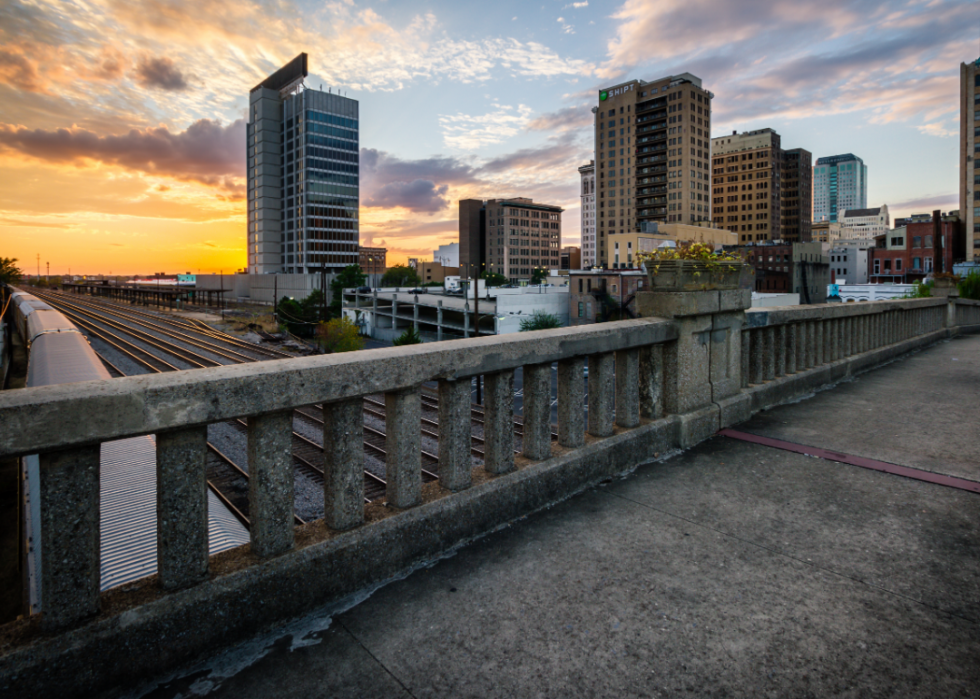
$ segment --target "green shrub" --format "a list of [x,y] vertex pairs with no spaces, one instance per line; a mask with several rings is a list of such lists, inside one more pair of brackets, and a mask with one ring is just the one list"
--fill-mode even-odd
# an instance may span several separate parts
[[422,342],[420,335],[415,329],[414,326],[410,326],[403,334],[393,341],[393,346],[402,346],[414,344],[421,344]]
[[557,328],[562,327],[561,322],[558,316],[539,310],[534,312],[531,316],[521,319],[520,324],[520,332]]
[[980,301],[980,271],[974,270],[962,278],[958,285],[959,294],[961,298],[976,300]]

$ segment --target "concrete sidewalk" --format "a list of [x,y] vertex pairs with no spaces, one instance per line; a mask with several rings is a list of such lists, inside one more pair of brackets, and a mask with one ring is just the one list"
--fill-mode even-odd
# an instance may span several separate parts
[[[978,697],[980,686],[980,495],[717,436],[695,449],[588,492],[470,545],[451,557],[388,586],[335,619],[327,630],[299,639],[268,637],[269,654],[221,682],[215,697],[655,697],[659,696],[766,697]],[[980,336],[938,345],[793,406],[773,409],[739,429],[976,479]],[[152,697],[192,696],[217,681],[218,670],[207,669],[154,690]],[[211,668],[236,662],[232,651]]]

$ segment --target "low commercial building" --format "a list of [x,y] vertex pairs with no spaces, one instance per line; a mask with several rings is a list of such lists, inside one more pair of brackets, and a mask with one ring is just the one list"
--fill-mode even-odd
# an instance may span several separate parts
[[573,270],[569,272],[568,285],[568,309],[569,325],[578,325],[632,318],[636,317],[635,296],[637,291],[642,291],[647,285],[647,273],[642,270],[632,270],[614,271],[597,269],[595,270]]
[[816,304],[826,302],[827,286],[830,282],[830,264],[828,256],[819,242],[804,243],[775,243],[740,247],[735,248],[755,270],[754,291],[770,293],[799,293],[801,304]]
[[832,283],[843,284],[868,284],[868,249],[872,246],[874,241],[869,241],[865,247],[836,245],[830,249],[829,253],[832,276]]
[[841,225],[837,221],[816,221],[812,223],[811,232],[811,238],[813,242],[829,243],[832,244],[836,241],[841,238]]
[[560,270],[582,269],[582,256],[581,249],[576,246],[567,246],[561,249],[560,264]]
[[358,250],[359,255],[359,259],[358,263],[362,271],[366,274],[384,274],[386,267],[386,259],[387,249],[385,248],[360,246]]
[[922,280],[934,271],[937,252],[935,245],[937,232],[941,235],[944,261],[943,271],[951,272],[955,263],[964,259],[965,253],[959,218],[955,215],[948,215],[935,222],[913,223],[875,237],[876,247],[869,249],[869,282],[874,283],[887,283],[908,284]]
[[639,261],[635,258],[638,252],[648,253],[666,243],[671,244],[701,242],[717,247],[738,244],[738,234],[729,230],[713,227],[708,224],[690,224],[649,222],[643,225],[645,232],[631,232],[614,235],[606,239],[607,252],[606,256],[610,269],[630,269],[639,267]]
[[459,267],[452,267],[444,265],[441,261],[433,261],[431,262],[417,262],[416,267],[416,271],[420,278],[423,284],[427,284],[436,282],[440,283],[444,283],[447,276],[460,275]]

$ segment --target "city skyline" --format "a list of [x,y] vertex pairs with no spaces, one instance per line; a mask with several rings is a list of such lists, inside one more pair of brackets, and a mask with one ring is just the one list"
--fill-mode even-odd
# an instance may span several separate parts
[[[19,258],[24,271],[33,272],[36,253],[53,273],[218,272],[245,268],[245,121],[248,90],[299,52],[310,53],[310,87],[341,92],[361,103],[361,245],[388,247],[391,265],[457,239],[457,200],[502,195],[533,197],[565,208],[562,245],[579,244],[580,166],[592,159],[592,112],[600,88],[659,75],[693,72],[714,94],[711,136],[768,127],[817,158],[854,151],[870,167],[868,206],[887,204],[895,218],[928,210],[958,208],[959,65],[980,55],[973,3],[818,2],[754,4],[750,11],[716,1],[675,4],[636,0],[611,5],[583,2],[502,3],[482,12],[478,28],[466,7],[446,3],[351,5],[174,2],[6,5],[0,9],[0,173],[5,183],[0,209],[4,255]],[[911,157],[917,165],[914,177],[903,165]]]

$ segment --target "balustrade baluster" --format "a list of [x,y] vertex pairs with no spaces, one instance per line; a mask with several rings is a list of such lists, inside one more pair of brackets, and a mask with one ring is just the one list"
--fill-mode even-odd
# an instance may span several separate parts
[[741,384],[742,388],[747,388],[750,383],[751,361],[751,331],[744,328],[741,332]]
[[421,439],[420,426],[421,416],[420,397],[417,388],[385,393],[386,433],[386,499],[389,504],[399,508],[408,508],[418,505],[421,501]]
[[62,628],[99,612],[100,590],[100,446],[90,446],[39,455],[41,532],[41,557],[40,586],[43,628],[50,630]]
[[616,424],[621,427],[628,428],[636,427],[640,422],[639,359],[639,349],[619,350],[615,354],[615,402]]
[[359,397],[323,405],[324,489],[324,508],[326,525],[337,530],[344,530],[358,526],[364,522],[364,492],[363,400]]
[[206,465],[207,455],[207,426],[197,426],[156,434],[157,499],[157,555],[159,580],[163,588],[172,589],[187,586],[198,582],[208,577],[208,519]]
[[762,329],[763,341],[763,377],[765,381],[772,381],[775,377],[775,368],[776,364],[775,353],[775,327],[769,326]]
[[499,474],[507,473],[515,468],[514,451],[513,397],[514,373],[513,369],[487,374],[485,380],[484,469],[490,473]]
[[614,354],[610,352],[592,355],[588,359],[589,370],[588,385],[588,431],[592,436],[603,437],[612,435],[614,431],[615,391],[615,363]]
[[664,404],[663,395],[663,345],[658,344],[639,348],[639,395],[641,416],[648,419],[656,419],[663,415]]
[[782,324],[773,328],[774,332],[774,377],[780,377],[785,376],[786,372],[788,339],[787,336],[787,325]]
[[257,556],[264,557],[276,555],[292,548],[294,544],[294,485],[295,479],[292,461],[292,410],[249,418],[247,422],[247,454],[249,478],[249,510],[251,549]]
[[584,401],[585,397],[584,382],[584,358],[579,357],[558,361],[558,422],[559,444],[564,447],[575,448],[584,444],[584,431],[585,427],[584,412]]
[[761,385],[765,380],[765,340],[764,336],[765,328],[752,329],[751,350],[751,383],[755,385]]
[[815,351],[814,366],[822,366],[827,360],[826,342],[825,321],[821,320],[814,321],[815,331],[815,344],[814,342]]
[[[472,483],[471,442],[471,380],[468,376],[465,380],[439,380],[438,385],[439,404],[438,409],[438,448],[438,472],[440,485],[452,491],[458,491],[470,487]],[[525,398],[525,415],[528,411],[528,402]],[[525,396],[529,395],[525,386]],[[528,379],[525,372],[526,384]]]
[[523,427],[522,454],[529,459],[538,460],[549,458],[551,454],[551,380],[552,366],[550,362],[544,364],[526,365],[523,369]]

